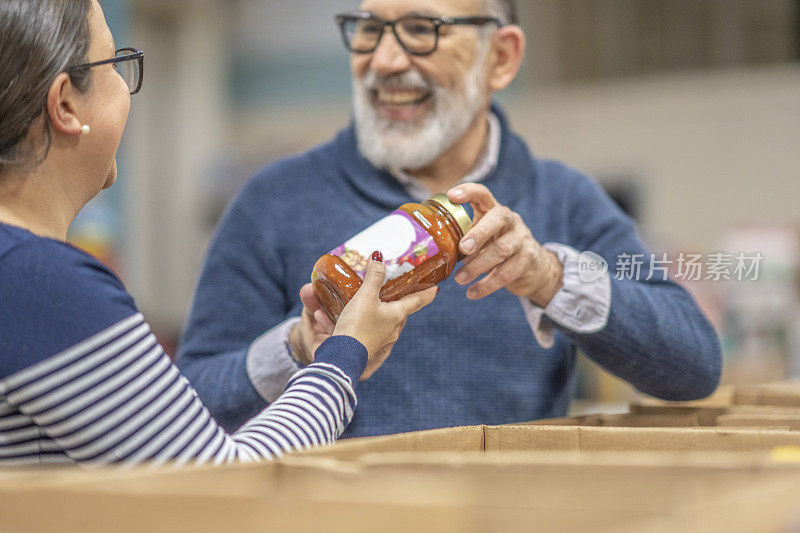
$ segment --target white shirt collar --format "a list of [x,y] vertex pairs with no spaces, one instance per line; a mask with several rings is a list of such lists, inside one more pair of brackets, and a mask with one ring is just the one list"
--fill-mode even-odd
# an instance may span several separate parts
[[[495,113],[491,112],[488,115],[488,137],[481,156],[471,171],[457,183],[479,182],[486,178],[496,167],[499,159],[501,140],[501,129],[499,120]],[[418,201],[426,200],[432,196],[432,192],[415,177],[400,169],[390,169],[389,172],[400,182],[411,197]]]

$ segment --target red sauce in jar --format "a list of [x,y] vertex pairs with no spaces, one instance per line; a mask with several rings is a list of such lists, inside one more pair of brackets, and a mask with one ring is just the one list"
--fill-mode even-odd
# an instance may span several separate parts
[[387,271],[386,279],[380,294],[382,300],[388,302],[435,285],[449,276],[460,258],[458,245],[462,237],[471,227],[472,223],[465,209],[461,206],[450,202],[445,195],[439,194],[421,203],[407,203],[319,259],[314,266],[311,278],[316,296],[331,319],[337,320],[343,308],[361,286],[368,258],[375,249],[382,252]]

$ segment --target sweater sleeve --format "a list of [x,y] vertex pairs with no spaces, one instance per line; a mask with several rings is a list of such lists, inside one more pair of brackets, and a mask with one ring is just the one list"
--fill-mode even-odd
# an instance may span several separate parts
[[[278,456],[288,451],[335,441],[350,421],[357,403],[353,385],[366,367],[367,351],[359,342],[349,337],[331,337],[319,348],[314,362],[292,378],[284,394],[233,435],[228,435],[214,420],[190,385],[166,356],[131,299],[115,276],[90,258],[68,253],[62,260],[51,261],[35,254],[22,260],[30,269],[4,268],[4,272],[12,271],[19,288],[15,296],[18,308],[27,312],[14,318],[19,323],[43,322],[53,334],[27,338],[23,356],[16,356],[6,361],[0,379],[0,398],[34,423],[37,428],[77,463],[96,465],[115,463],[220,463],[238,460],[249,461]],[[26,446],[39,445],[20,431],[1,436],[0,459],[20,458],[37,450],[26,450]],[[80,340],[60,350],[62,343],[71,343],[77,336]],[[79,316],[74,311],[78,309],[87,311]]]
[[[688,293],[673,281],[645,275],[637,279],[619,279],[611,274],[611,307],[605,327],[594,333],[581,334],[554,323],[563,334],[575,341],[587,355],[609,371],[627,381],[642,392],[667,400],[689,400],[709,396],[717,386],[721,371],[721,352],[716,332]],[[590,251],[603,256],[613,274],[624,254],[641,254],[645,259],[641,272],[648,273],[651,256],[638,238],[633,223],[610,199],[595,182],[581,176],[576,180],[569,215],[573,246],[581,251]]]
[[[158,345],[140,314],[136,314],[91,337],[63,352],[0,380],[0,393],[8,404],[27,417],[68,456],[77,463],[93,466],[120,463],[131,466],[145,462],[152,465],[222,463],[268,459],[296,449],[303,449],[335,441],[352,418],[356,404],[353,382],[366,366],[367,350],[354,339],[347,337],[331,337],[318,349],[316,362],[299,372],[292,380],[283,395],[231,436],[216,423],[188,383]],[[14,435],[9,435],[0,449],[0,462],[24,458],[26,441],[14,442]]]
[[[236,429],[266,406],[276,390],[283,390],[292,368],[296,366],[287,349],[268,351],[280,334],[279,326],[290,314],[290,305],[283,286],[284,273],[272,225],[264,219],[269,216],[255,199],[261,196],[253,180],[242,191],[223,216],[208,251],[197,286],[191,311],[181,340],[176,363],[195,388],[203,401],[220,424],[230,432]],[[270,341],[264,342],[264,334]]]

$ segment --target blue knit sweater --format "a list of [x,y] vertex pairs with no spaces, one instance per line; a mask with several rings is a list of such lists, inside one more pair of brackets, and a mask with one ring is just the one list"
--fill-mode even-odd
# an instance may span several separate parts
[[[504,290],[472,302],[451,278],[441,283],[437,301],[410,318],[387,363],[369,380],[358,386],[359,410],[344,436],[363,436],[458,425],[507,423],[565,415],[573,393],[576,346],[606,369],[646,393],[669,400],[691,400],[711,394],[718,382],[722,358],[716,334],[689,294],[671,281],[616,280],[612,277],[612,305],[607,327],[596,333],[580,335],[557,325],[554,347],[545,350],[536,341],[518,298]],[[247,348],[257,337],[285,319],[300,314],[299,288],[308,281],[313,264],[321,255],[412,198],[391,175],[370,165],[358,152],[352,125],[338,134],[332,142],[263,169],[246,186],[226,212],[210,248],[180,349],[178,364],[222,426],[233,429],[266,405],[247,377],[245,362]],[[496,169],[483,182],[500,202],[520,214],[539,242],[556,242],[601,255],[613,268],[620,253],[646,253],[633,224],[592,179],[560,163],[534,158],[522,140],[510,131],[506,117],[494,106],[502,127],[501,153]]]

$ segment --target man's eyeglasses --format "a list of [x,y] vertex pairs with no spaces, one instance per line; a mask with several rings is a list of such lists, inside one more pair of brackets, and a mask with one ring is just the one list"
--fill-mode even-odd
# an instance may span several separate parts
[[391,27],[398,42],[405,51],[414,55],[429,55],[437,49],[440,31],[440,27],[447,25],[462,25],[483,26],[487,24],[495,24],[499,27],[503,26],[502,21],[494,17],[483,16],[440,18],[415,15],[404,16],[392,21],[384,20],[368,12],[354,12],[336,15],[336,20],[340,28],[342,37],[346,47],[350,52],[362,54],[375,52],[387,26]]
[[138,93],[141,88],[143,79],[143,64],[144,52],[132,48],[123,48],[115,51],[115,57],[110,59],[76,66],[69,68],[67,72],[86,69],[105,64],[112,64],[115,69],[127,84],[131,95]]

